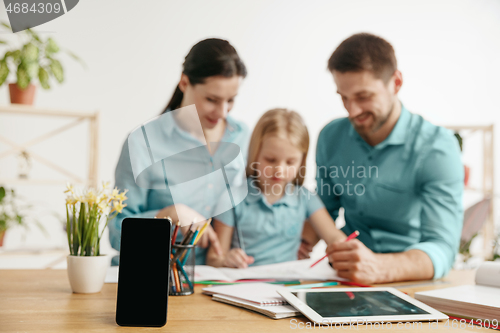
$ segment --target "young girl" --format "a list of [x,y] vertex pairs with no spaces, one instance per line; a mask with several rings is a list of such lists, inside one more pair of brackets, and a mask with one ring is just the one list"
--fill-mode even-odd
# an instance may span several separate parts
[[218,267],[222,266],[244,268],[251,264],[260,265],[296,260],[304,222],[309,220],[316,232],[329,244],[340,241],[346,238],[345,234],[336,228],[332,219],[318,196],[312,193],[302,186],[305,174],[305,167],[309,144],[309,136],[306,126],[298,113],[284,109],[274,109],[265,113],[258,122],[251,137],[246,171],[248,179],[248,195],[235,209],[224,213],[214,218],[213,226],[219,238],[223,253],[219,256],[212,247],[207,254],[207,264]]

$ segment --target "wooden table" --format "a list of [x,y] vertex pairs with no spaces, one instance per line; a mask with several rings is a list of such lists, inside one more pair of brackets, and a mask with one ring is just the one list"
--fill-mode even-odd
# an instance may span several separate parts
[[[116,331],[135,332],[141,331],[172,332],[276,332],[311,331],[309,330],[292,329],[291,318],[278,320],[274,320],[262,315],[236,307],[213,301],[207,296],[201,294],[201,286],[196,286],[195,294],[190,296],[169,297],[167,324],[161,328],[140,328],[120,327],[115,322],[116,292],[118,284],[105,284],[101,292],[96,294],[72,294],[65,270],[47,270],[0,270],[0,332],[112,332]],[[421,281],[401,283],[391,285],[413,296],[413,292],[474,283],[474,271],[453,271],[446,279],[438,281]],[[455,329],[444,327],[444,323],[439,323],[439,328],[434,330],[428,329],[428,323],[424,323],[421,332],[476,332],[478,328]],[[394,324],[390,332],[409,332],[414,330],[408,329],[397,329]],[[295,317],[300,322],[306,322],[305,317]],[[325,328],[316,327],[315,330],[326,331]],[[367,327],[360,326],[357,330],[365,330]]]

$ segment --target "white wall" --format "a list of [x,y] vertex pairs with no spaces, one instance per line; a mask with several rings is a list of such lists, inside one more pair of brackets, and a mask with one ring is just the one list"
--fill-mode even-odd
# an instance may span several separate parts
[[[346,115],[326,67],[327,60],[338,44],[353,33],[368,32],[380,35],[393,44],[404,79],[400,98],[408,108],[434,122],[445,124],[500,123],[498,96],[500,69],[500,2],[495,0],[403,1],[279,1],[263,0],[241,1],[152,1],[84,0],[64,16],[36,28],[44,36],[52,36],[62,46],[79,55],[88,65],[87,71],[66,56],[62,57],[67,79],[63,86],[54,83],[52,91],[37,91],[36,105],[79,110],[101,110],[100,180],[113,180],[115,167],[122,144],[130,130],[140,123],[158,114],[168,101],[178,81],[184,56],[195,42],[208,37],[226,38],[235,46],[248,67],[249,74],[241,90],[232,114],[252,127],[264,111],[279,106],[295,109],[305,117],[312,137],[311,150],[314,151],[319,130],[331,119]],[[6,247],[64,246],[64,237],[51,213],[64,213],[62,186],[44,187],[18,186],[19,192],[40,207],[43,221],[52,235],[46,240],[36,231],[29,234],[25,243],[20,242],[20,233],[12,231],[6,240]],[[87,146],[76,142],[86,133],[83,126],[78,132],[37,148],[39,152],[48,154],[55,163],[64,163],[83,176],[87,166],[78,161]],[[0,133],[21,142],[37,135],[38,131],[54,126],[48,122],[3,116],[0,120]],[[0,161],[0,177],[14,173],[15,159]],[[478,165],[472,176],[472,182],[480,182],[480,165],[473,153],[469,164]],[[0,87],[0,105],[9,103],[6,85]],[[35,165],[33,175],[47,176],[50,172]],[[13,40],[12,34],[2,33],[0,38]],[[313,170],[314,154],[307,161]],[[1,18],[6,20],[6,13],[2,11]],[[309,172],[308,179],[313,179],[313,172]]]

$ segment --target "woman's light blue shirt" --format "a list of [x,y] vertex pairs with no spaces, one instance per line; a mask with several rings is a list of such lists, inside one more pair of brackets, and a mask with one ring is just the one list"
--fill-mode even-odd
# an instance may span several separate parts
[[[152,218],[163,208],[174,204],[171,192],[168,186],[163,185],[163,189],[156,186],[146,187],[144,183],[161,183],[165,184],[164,175],[154,171],[146,175],[141,174],[136,180],[133,173],[129,151],[129,144],[135,144],[128,139],[123,145],[120,157],[115,172],[115,186],[120,190],[128,189],[127,195],[126,206],[116,218],[109,222],[109,237],[111,245],[116,250],[120,250],[121,224],[123,219],[129,217]],[[156,142],[161,144],[161,149],[164,156],[174,156],[171,158],[184,158],[177,163],[187,166],[190,162],[199,163],[200,159],[193,161],[186,160],[186,155],[178,154],[201,144],[197,139],[179,127],[170,112],[162,115],[161,130],[155,133]],[[221,141],[235,144],[240,147],[242,155],[246,158],[249,135],[248,128],[242,123],[228,116],[226,129]],[[219,197],[214,196],[210,188],[200,188],[196,197],[184,204],[199,212],[207,212],[217,206]],[[206,163],[203,164],[208,174],[214,171],[214,164],[209,161],[223,159],[226,146],[220,145],[213,155],[208,157]],[[196,248],[196,264],[205,264],[206,249]],[[143,159],[149,161],[148,151],[144,151]],[[118,264],[118,256],[112,259],[114,265]],[[182,234],[178,234],[177,241],[181,240]],[[138,185],[140,179],[142,183]]]
[[[288,184],[284,196],[274,204],[269,204],[254,178],[248,178],[248,194],[244,201],[237,205],[234,211],[229,211],[214,217],[230,227],[235,227],[235,220],[246,254],[254,257],[255,261],[253,265],[261,265],[297,260],[297,255],[301,240],[301,235],[304,223],[311,215],[324,206],[319,197],[302,186],[298,187]],[[233,247],[239,247],[236,236],[236,228],[233,237]]]

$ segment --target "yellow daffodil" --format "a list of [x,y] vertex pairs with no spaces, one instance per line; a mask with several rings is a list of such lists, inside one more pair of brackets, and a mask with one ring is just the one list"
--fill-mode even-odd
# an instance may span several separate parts
[[112,191],[111,195],[111,199],[112,197],[113,199],[117,197],[119,194],[119,192],[117,188],[115,187]]
[[124,201],[128,198],[124,195],[128,192],[128,190],[124,190],[124,191],[120,193],[115,196],[115,199],[117,199],[121,201]]
[[[66,201],[67,207],[67,235],[71,255],[99,255],[99,243],[109,219],[116,217],[116,214],[121,213],[123,209],[127,205],[123,203],[127,198],[126,196],[127,190],[121,192],[115,187],[112,191],[109,182],[102,182],[102,188],[98,190],[89,187],[86,191],[79,190],[75,190],[71,184],[67,183],[67,190],[63,193],[67,193]],[[74,228],[73,221],[78,221],[86,227],[80,228]],[[102,219],[107,223],[103,227],[98,224]],[[98,221],[97,224],[88,225],[90,221]],[[78,230],[84,230],[83,234],[78,234]],[[84,235],[86,232],[90,232],[89,236]],[[79,205],[82,203],[89,203],[85,205]],[[89,246],[92,244],[97,244],[97,246]]]
[[97,202],[97,196],[94,189],[89,189],[86,194],[85,196],[86,198],[86,202],[92,205]]
[[65,193],[69,193],[67,192],[74,193],[74,190],[73,185],[68,182],[66,186],[67,186],[67,190],[65,191],[63,192]]
[[73,205],[77,203],[78,201],[77,199],[72,196],[68,196],[66,199],[66,204],[69,205]]
[[103,215],[108,215],[111,211],[111,207],[110,207],[108,202],[101,201],[98,205],[99,212]]
[[111,211],[118,211],[116,212],[121,213],[124,207],[128,206],[127,205],[122,203],[121,201],[113,201],[113,210]]

